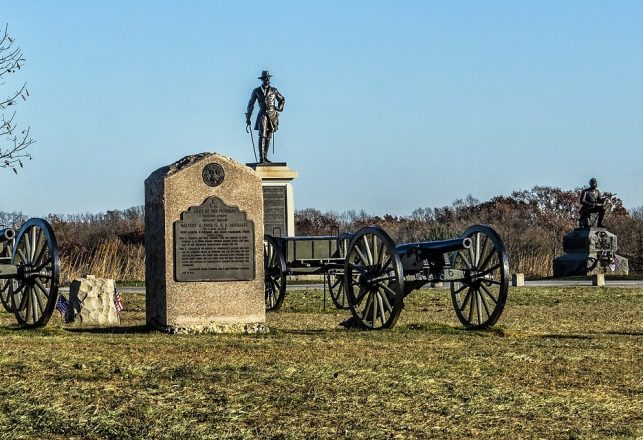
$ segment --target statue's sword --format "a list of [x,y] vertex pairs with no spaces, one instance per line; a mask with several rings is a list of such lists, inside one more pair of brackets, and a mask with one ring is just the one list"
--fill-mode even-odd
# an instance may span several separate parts
[[255,156],[255,163],[258,163],[255,146],[254,139],[252,132],[252,130],[249,124],[247,124],[246,127],[246,132],[249,133],[250,133],[252,143],[254,158]]

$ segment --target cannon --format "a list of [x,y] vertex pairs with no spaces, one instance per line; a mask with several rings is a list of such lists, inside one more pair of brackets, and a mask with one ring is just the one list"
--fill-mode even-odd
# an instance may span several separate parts
[[449,240],[419,242],[396,245],[384,230],[375,226],[364,227],[353,235],[346,252],[344,267],[344,286],[352,316],[350,321],[365,329],[385,329],[394,327],[404,306],[405,296],[431,282],[449,282],[452,303],[459,321],[468,329],[484,329],[496,323],[502,312],[507,298],[509,278],[508,256],[502,241],[497,232],[487,225],[475,225],[468,228],[461,237]]
[[342,309],[348,309],[348,302],[344,287],[344,263],[347,247],[353,234],[347,233],[325,236],[305,236],[281,237],[270,235],[264,235],[265,306],[268,311],[278,310],[281,306],[285,297],[287,282],[287,275],[300,275],[323,274],[325,283],[328,287],[331,299],[336,307]]
[[0,229],[0,302],[7,311],[14,314],[20,326],[27,328],[38,327],[46,325],[55,309],[58,298],[58,292],[60,272],[60,261],[58,247],[54,233],[48,222],[39,218],[33,218],[25,222],[17,233],[11,228]]

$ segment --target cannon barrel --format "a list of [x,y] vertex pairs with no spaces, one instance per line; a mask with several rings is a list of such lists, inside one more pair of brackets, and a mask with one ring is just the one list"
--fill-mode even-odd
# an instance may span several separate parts
[[420,242],[397,245],[396,248],[397,253],[401,256],[412,253],[417,253],[421,254],[423,258],[426,258],[460,250],[469,249],[472,243],[470,238],[466,237],[462,237],[454,239]]
[[10,228],[2,228],[4,229],[0,229],[0,241],[9,241],[14,239],[16,235],[16,233],[14,229]]

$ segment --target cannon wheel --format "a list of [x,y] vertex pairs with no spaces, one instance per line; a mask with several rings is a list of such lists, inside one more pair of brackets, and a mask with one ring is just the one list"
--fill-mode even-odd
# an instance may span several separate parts
[[286,265],[285,258],[279,243],[273,236],[264,235],[264,262],[265,284],[265,306],[267,311],[278,310],[281,306],[285,297],[286,287]]
[[354,319],[363,329],[379,329],[390,328],[394,326],[404,305],[403,300],[404,284],[403,269],[393,241],[384,230],[378,227],[366,227],[359,230],[353,237],[348,247],[344,268],[345,276],[344,282],[349,305]]
[[[327,271],[326,280],[331,298],[337,309],[350,309],[344,285],[344,275],[343,270],[331,269],[333,270]],[[345,260],[351,235],[349,234],[343,234],[338,237],[337,245],[338,245],[337,256]]]
[[49,223],[42,219],[32,218],[23,225],[16,238],[11,263],[18,267],[18,275],[9,281],[9,290],[12,303],[12,308],[20,326],[28,328],[44,326],[49,320],[55,308],[58,297],[60,270],[59,250],[54,233]]
[[498,234],[491,227],[483,225],[476,225],[469,228],[464,232],[463,237],[469,237],[473,241],[470,249],[456,252],[452,254],[451,267],[470,273],[464,281],[451,283],[451,292],[452,302],[459,320],[467,329],[484,329],[496,323],[502,312],[507,298],[509,278],[509,269],[508,256],[503,243]]
[[[0,302],[6,311],[10,313],[14,313],[13,312],[10,295],[9,294],[9,279],[0,279]],[[15,240],[10,240],[0,244],[1,249],[0,252],[0,257],[6,262],[10,261],[14,243]]]

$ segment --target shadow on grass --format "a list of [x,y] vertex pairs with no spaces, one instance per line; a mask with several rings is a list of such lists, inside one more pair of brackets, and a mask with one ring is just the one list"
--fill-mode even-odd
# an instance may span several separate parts
[[342,328],[330,329],[282,329],[271,327],[271,332],[278,334],[304,335],[318,335],[331,334],[345,331],[346,329]]
[[492,327],[484,329],[471,330],[461,326],[454,326],[445,324],[433,323],[413,323],[397,327],[397,330],[402,332],[407,331],[421,331],[429,333],[440,334],[460,335],[467,336],[484,336],[482,337],[496,336],[503,337],[508,336],[505,329],[502,327]]
[[606,334],[613,335],[626,336],[643,336],[643,332],[639,331],[607,331],[603,333]]
[[636,337],[643,336],[643,332],[639,331],[617,330],[611,330],[607,331],[593,331],[589,334],[579,334],[575,333],[563,334],[565,333],[558,334],[554,333],[550,333],[535,335],[535,337],[542,339],[559,339],[582,340],[590,340],[597,339],[601,337],[606,335],[625,336],[632,336]]
[[430,334],[445,335],[470,336],[494,337],[505,337],[509,335],[503,327],[496,327],[480,330],[470,330],[460,326],[452,326],[444,324],[432,323],[409,323],[411,324],[399,325],[391,329],[387,329],[373,330],[356,327],[350,327],[346,328],[339,326],[336,328],[330,329],[326,328],[322,329],[282,329],[271,327],[271,331],[275,334],[308,335],[317,335],[347,333],[386,333],[390,332],[394,333],[417,332],[422,332]]
[[75,333],[103,334],[140,334],[155,333],[158,331],[148,326],[142,325],[136,326],[130,326],[108,327],[81,328],[79,327],[67,328],[63,329],[68,332]]
[[596,336],[581,334],[543,334],[538,336],[539,338],[546,339],[562,339],[583,340],[587,340],[596,339]]

